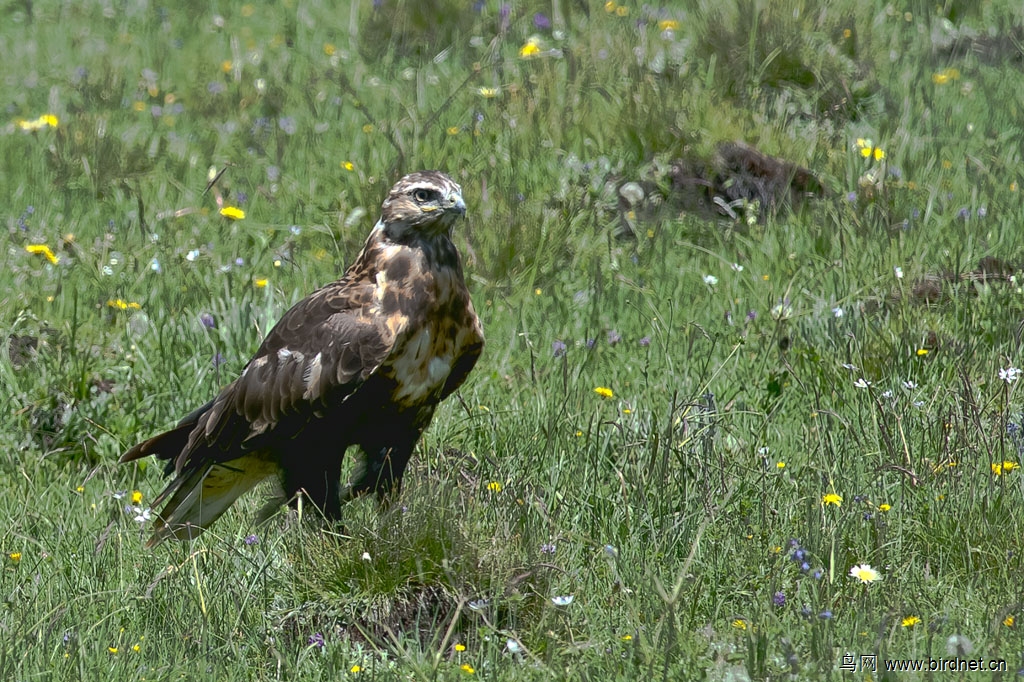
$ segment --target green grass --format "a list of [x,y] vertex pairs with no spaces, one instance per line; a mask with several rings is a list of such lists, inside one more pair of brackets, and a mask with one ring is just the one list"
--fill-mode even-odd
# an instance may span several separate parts
[[[155,9],[146,3],[22,3],[3,9],[5,119],[0,122],[0,210],[9,240],[0,254],[0,481],[0,679],[400,679],[435,680],[836,679],[845,652],[891,659],[948,657],[955,642],[969,640],[971,658],[1007,660],[1007,678],[1024,667],[1022,561],[1021,384],[1002,381],[999,370],[1020,365],[1024,136],[1020,41],[1024,16],[1013,2],[916,4],[897,10],[881,2],[702,2],[656,14],[632,4],[513,2],[506,20],[495,2],[383,2],[384,8],[295,1]],[[197,542],[144,550],[130,495],[152,500],[164,483],[157,465],[117,466],[119,453],[202,403],[236,375],[280,313],[352,261],[391,183],[404,172],[436,166],[462,182],[471,216],[456,234],[488,343],[478,368],[423,438],[399,499],[383,511],[370,499],[347,506],[344,533],[292,512],[253,529],[259,495],[249,495]],[[708,159],[719,142],[741,139],[816,172],[828,196],[756,219],[759,206],[738,206],[739,220],[685,210],[671,188],[670,166],[679,157]],[[630,180],[662,200],[627,215],[617,193]],[[881,572],[882,582],[862,586],[848,572],[864,562]],[[1002,277],[968,276],[983,258],[999,258]],[[16,122],[49,113],[60,123],[25,133]],[[870,138],[886,157],[863,159],[856,139]],[[245,209],[244,221],[220,217],[218,201]],[[32,243],[49,245],[59,262],[25,251]],[[532,34],[541,54],[518,56]],[[206,194],[208,173],[228,169]]]

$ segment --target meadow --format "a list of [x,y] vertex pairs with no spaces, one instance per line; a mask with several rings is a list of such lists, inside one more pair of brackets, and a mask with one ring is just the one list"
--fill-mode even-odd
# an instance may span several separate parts
[[[1005,673],[961,673],[959,679],[1008,679],[1024,669],[1022,356],[1024,180],[1024,10],[1012,1],[698,0],[661,6],[589,0],[177,3],[43,0],[5,5],[0,30],[5,111],[0,119],[0,211],[6,237],[0,258],[0,680],[530,680],[847,679],[846,655],[877,655],[878,673],[858,668],[854,679],[904,679],[882,669],[885,660],[952,658],[1005,661]],[[305,508],[252,525],[262,495],[250,494],[197,541],[142,549],[163,475],[157,464],[117,465],[121,452],[205,402],[240,371],[274,321],[299,298],[338,276],[359,250],[389,186],[405,171],[442,168],[462,184],[470,215],[455,231],[488,345],[468,383],[440,409],[390,507],[362,499],[345,507],[345,528],[323,525]],[[791,165],[784,192],[722,170],[723,144],[740,141]],[[813,173],[814,183],[789,191],[796,166]]]

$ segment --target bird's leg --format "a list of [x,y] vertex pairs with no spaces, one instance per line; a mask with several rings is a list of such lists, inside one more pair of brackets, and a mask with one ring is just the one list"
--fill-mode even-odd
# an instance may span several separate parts
[[340,483],[341,457],[336,457],[327,462],[319,461],[303,453],[303,460],[292,464],[284,469],[283,487],[287,498],[293,499],[298,491],[302,490],[307,499],[322,511],[325,517],[332,520],[341,518],[341,496]]
[[393,489],[396,493],[401,484],[401,480],[421,430],[416,430],[415,434],[403,434],[400,438],[390,437],[388,445],[366,443],[361,446],[366,456],[360,468],[351,482],[342,490],[341,499],[346,502],[370,492],[375,492],[381,502]]

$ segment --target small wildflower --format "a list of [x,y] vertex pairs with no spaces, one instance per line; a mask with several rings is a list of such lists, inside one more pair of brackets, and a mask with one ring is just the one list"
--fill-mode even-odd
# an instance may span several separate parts
[[122,299],[109,299],[106,304],[107,306],[115,309],[124,311],[130,309],[137,310],[141,309],[141,305],[136,302],[129,302]]
[[118,654],[119,650],[117,647],[108,647],[108,652],[113,655],[114,655]]
[[484,87],[480,87],[477,91],[478,95],[486,99],[495,98],[500,94],[500,88]]
[[136,644],[132,646],[132,651],[137,653],[140,652],[141,648],[140,644]]
[[150,508],[143,508],[139,506],[135,506],[130,508],[134,516],[134,520],[141,524],[147,523],[152,517]]
[[141,504],[143,497],[143,493],[138,490],[134,490],[131,495],[131,500],[132,504],[137,505]]
[[562,595],[560,596],[556,596],[551,599],[552,603],[560,607],[567,606],[571,604],[574,599],[574,595]]
[[457,652],[462,652],[466,651],[466,646],[463,644],[459,643],[454,645],[454,650]]
[[881,576],[878,571],[873,568],[868,564],[859,564],[861,565],[856,565],[850,569],[849,575],[864,584],[869,584],[877,581],[881,579]]
[[467,663],[460,666],[460,670],[467,674],[471,675],[475,673],[475,669]]
[[887,503],[883,503],[878,506],[878,510],[881,512],[887,512],[891,510],[891,505]]
[[457,126],[451,126],[446,129],[447,134],[450,136],[454,136],[459,134],[460,130],[461,129]]
[[786,467],[786,463],[783,461],[779,461],[776,463],[776,467],[779,471],[780,470],[784,469]]
[[854,387],[861,389],[865,389],[871,386],[871,382],[868,381],[862,377],[857,379],[854,383]]
[[818,617],[823,620],[830,620],[834,617],[832,611],[828,610],[824,610],[818,614]]
[[772,600],[773,605],[777,607],[781,607],[785,605],[786,601],[785,593],[778,591],[774,593]]
[[265,288],[268,284],[268,279],[264,277],[265,278],[258,278],[254,279],[253,283],[256,288]]
[[642,347],[649,347],[651,343],[651,338],[648,336],[643,336],[637,343]]
[[925,348],[920,348],[916,350],[916,354],[919,358],[920,357],[926,356],[929,352],[929,350]]
[[208,329],[215,329],[217,325],[214,316],[210,313],[204,312],[200,314],[200,320],[203,326]]
[[47,127],[56,128],[58,125],[58,118],[52,114],[45,114],[36,119],[30,120],[18,120],[17,125],[22,131],[29,132],[37,131]]
[[13,552],[8,554],[8,556],[11,562],[16,564],[20,562],[22,558],[22,552]]
[[354,171],[354,164],[350,161],[345,161],[340,164],[343,169],[350,172]]
[[912,615],[906,617],[902,619],[901,624],[902,627],[907,628],[913,627],[918,624],[921,623],[921,619],[917,615]]
[[748,626],[746,621],[742,619],[736,619],[731,622],[732,627],[743,631],[747,630]]
[[551,344],[553,357],[558,358],[562,357],[566,354],[567,350],[567,346],[564,342],[560,340],[556,340]]
[[612,398],[614,394],[611,388],[599,386],[594,389],[595,393],[604,398]]
[[917,388],[917,384],[915,382],[908,380],[909,381],[904,381],[902,384],[903,388],[907,390],[912,390],[916,388]]
[[556,551],[556,545],[552,543],[545,543],[540,546],[540,553],[545,554],[554,555]]
[[42,255],[49,262],[54,265],[58,264],[59,260],[57,256],[53,252],[50,247],[44,244],[30,244],[25,246],[25,249],[27,253],[35,255]]
[[1015,618],[1012,614],[1007,616],[1002,622],[1003,625],[1007,627],[1013,627],[1015,623]]
[[352,666],[349,670],[350,673],[354,674],[358,674],[363,669],[357,664]]
[[368,552],[364,551],[361,556],[361,560],[364,561],[368,562],[372,561],[371,555]]
[[901,279],[905,276],[904,275],[902,268],[899,266],[895,266],[893,269],[894,273],[894,275],[897,279]]
[[1011,366],[1007,368],[999,370],[998,375],[999,378],[1008,384],[1012,384],[1016,382],[1022,373],[1022,369]]
[[323,51],[326,56],[333,56],[336,51],[336,46],[331,43],[325,43],[323,46]]
[[621,342],[622,338],[618,332],[614,330],[610,330],[607,334],[607,338],[609,345],[614,346]]
[[833,506],[840,507],[843,501],[841,496],[835,493],[827,493],[822,496],[822,505],[827,506],[831,505]]
[[250,546],[258,543],[259,541],[258,537],[254,534],[250,534],[245,537],[243,541],[246,545]]
[[620,637],[621,641],[627,642],[632,641],[633,637],[631,634],[625,634]]
[[315,646],[322,650],[325,645],[325,641],[322,633],[317,632],[310,636],[307,643],[311,646]]
[[503,485],[498,481],[493,481],[487,484],[487,489],[493,493],[497,493],[501,492]]
[[712,286],[716,285],[719,279],[713,275],[707,274],[702,277],[705,284]]
[[842,307],[836,306],[831,309],[832,314],[836,318],[841,318],[845,315],[845,311]]
[[519,49],[519,56],[522,58],[528,58],[533,57],[539,54],[541,50],[535,39],[531,38]]
[[680,24],[677,20],[669,19],[658,21],[658,30],[661,32],[678,30]]
[[219,212],[221,216],[234,220],[241,220],[245,218],[245,213],[242,209],[232,206],[226,206],[221,208]]

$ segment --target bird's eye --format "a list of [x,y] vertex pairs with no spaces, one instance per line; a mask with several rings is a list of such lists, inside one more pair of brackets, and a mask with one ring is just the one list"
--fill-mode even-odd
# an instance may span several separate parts
[[419,202],[425,202],[429,200],[431,195],[430,191],[426,189],[416,189],[413,194],[415,200]]

